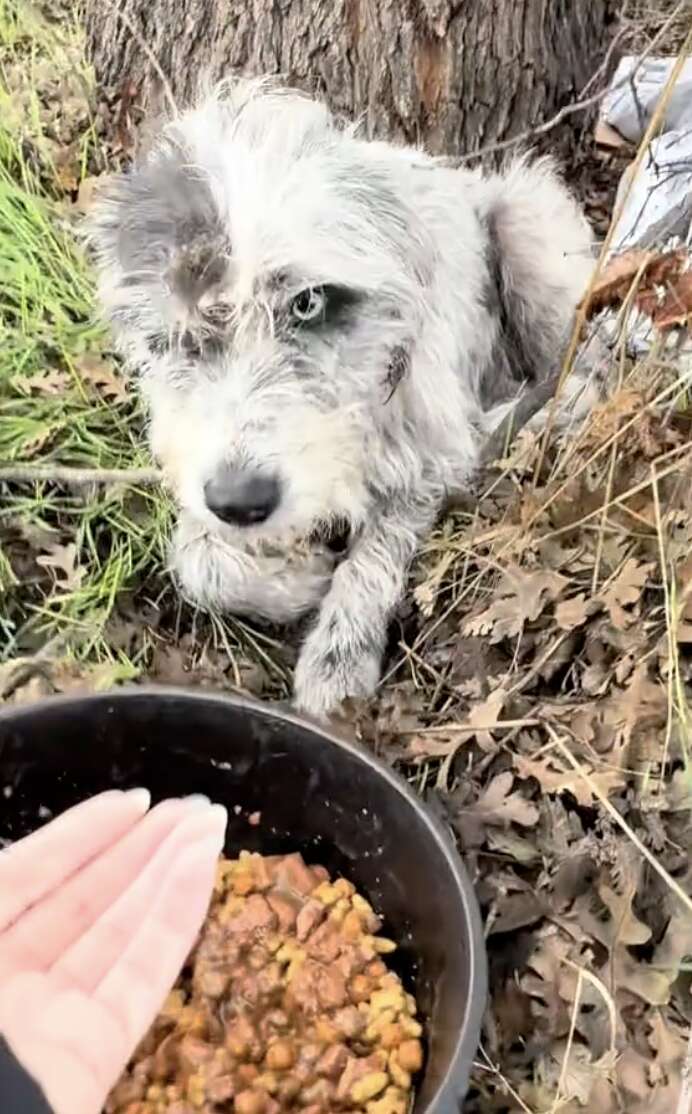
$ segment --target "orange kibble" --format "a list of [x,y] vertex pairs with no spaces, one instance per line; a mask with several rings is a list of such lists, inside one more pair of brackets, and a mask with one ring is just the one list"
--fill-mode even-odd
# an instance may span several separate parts
[[179,981],[108,1104],[112,1114],[161,1114],[165,1109],[195,1112],[223,1106],[234,1114],[329,1114],[410,1114],[414,1091],[413,1077],[424,1065],[423,1027],[415,1017],[417,1004],[387,962],[395,943],[379,935],[382,921],[349,881],[331,877],[323,867],[308,867],[300,854],[267,856],[243,850],[235,860],[221,859],[207,921]]
[[358,974],[353,977],[350,986],[350,995],[352,1000],[357,1003],[366,1001],[372,992],[373,987],[371,979],[365,974]]
[[423,1063],[423,1049],[420,1041],[415,1039],[411,1039],[402,1042],[399,1046],[397,1056],[400,1065],[408,1072],[413,1073],[421,1070]]
[[254,1080],[258,1077],[259,1073],[257,1066],[251,1063],[249,1064],[241,1064],[236,1069],[236,1075],[238,1080],[242,1085],[247,1086],[254,1082]]
[[302,1084],[301,1079],[296,1076],[291,1075],[287,1075],[280,1081],[277,1096],[285,1102],[290,1103],[298,1096],[302,1088]]
[[314,1028],[314,1039],[319,1043],[327,1045],[331,1045],[337,1042],[340,1038],[341,1034],[334,1024],[327,1017],[321,1017],[317,1019]]
[[400,1025],[395,1022],[391,1022],[382,1026],[379,1042],[382,1047],[386,1049],[391,1049],[399,1046],[402,1042],[404,1038],[404,1033]]
[[259,1090],[244,1090],[235,1095],[234,1102],[234,1106],[235,1114],[263,1114],[266,1107],[268,1095]]
[[344,918],[341,925],[341,930],[347,939],[354,941],[363,935],[363,928],[361,918],[355,910],[351,910]]
[[287,1040],[279,1039],[272,1044],[267,1051],[266,1057],[267,1065],[272,1071],[284,1071],[292,1067],[295,1061],[295,1050],[291,1042]]
[[232,882],[233,894],[240,896],[245,896],[250,894],[255,888],[255,882],[251,872],[244,871],[234,876]]
[[387,967],[380,959],[375,959],[369,962],[365,970],[367,975],[374,979],[378,979],[381,978],[387,974]]

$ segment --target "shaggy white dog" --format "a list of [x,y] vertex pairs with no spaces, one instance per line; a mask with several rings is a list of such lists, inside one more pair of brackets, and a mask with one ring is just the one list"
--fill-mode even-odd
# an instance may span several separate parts
[[[169,476],[180,510],[172,560],[184,593],[211,608],[287,622],[313,610],[316,617],[301,650],[295,678],[296,703],[315,716],[327,715],[344,697],[371,694],[378,680],[388,621],[404,590],[409,563],[451,493],[469,488],[484,444],[523,388],[550,379],[560,360],[593,266],[588,226],[548,162],[520,160],[500,174],[452,169],[416,150],[363,140],[319,103],[261,82],[243,81],[225,87],[166,125],[132,171],[115,179],[99,202],[91,225],[102,300],[122,351],[136,371],[151,414],[151,446]],[[337,529],[348,538],[346,552],[336,557],[325,542]]]

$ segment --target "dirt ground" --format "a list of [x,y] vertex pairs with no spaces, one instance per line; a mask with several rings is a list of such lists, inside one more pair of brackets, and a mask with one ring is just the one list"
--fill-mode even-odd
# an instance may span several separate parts
[[[692,1020],[692,850],[689,687],[692,670],[692,499],[688,365],[663,337],[645,359],[631,360],[625,342],[627,312],[621,313],[621,338],[613,349],[607,397],[580,430],[543,437],[525,431],[489,473],[483,498],[444,520],[421,552],[393,630],[385,674],[375,699],[345,711],[345,727],[399,770],[452,826],[483,906],[490,966],[491,996],[466,1111],[472,1114],[691,1114],[692,1092],[683,1077]],[[129,128],[97,100],[70,3],[53,20],[16,0],[0,0],[0,347],[0,466],[21,463],[117,469],[148,466],[141,410],[95,317],[91,275],[74,235],[98,175],[128,156]],[[0,483],[0,700],[20,703],[46,694],[149,681],[239,689],[269,700],[287,700],[299,634],[195,613],[177,598],[164,564],[172,508],[156,485],[109,484],[68,487],[49,481]],[[598,239],[606,233],[615,183],[629,153],[607,154],[583,144],[580,185]],[[632,8],[639,49],[663,17],[642,2]]]

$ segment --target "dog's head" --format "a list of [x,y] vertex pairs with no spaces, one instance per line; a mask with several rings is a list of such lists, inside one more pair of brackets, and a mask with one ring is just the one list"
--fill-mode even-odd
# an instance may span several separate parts
[[367,512],[373,437],[387,425],[388,401],[398,380],[407,373],[412,338],[416,333],[432,256],[406,191],[402,154],[358,139],[351,130],[338,125],[323,106],[297,94],[277,91],[261,83],[241,82],[166,125],[152,149],[130,172],[114,180],[99,201],[91,223],[102,300],[124,351],[141,373],[142,388],[151,408],[151,445],[167,471],[180,503],[212,527],[226,523],[268,536],[306,533],[335,517],[355,523]]

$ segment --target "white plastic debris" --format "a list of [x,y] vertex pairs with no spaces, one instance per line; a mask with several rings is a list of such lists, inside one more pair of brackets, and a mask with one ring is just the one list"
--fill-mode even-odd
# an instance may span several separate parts
[[[603,105],[603,119],[628,141],[636,144],[641,140],[650,122],[661,94],[668,81],[676,62],[675,58],[653,57],[641,60],[636,56],[626,56],[621,61],[614,75]],[[685,62],[668,102],[662,128],[663,132],[682,132],[692,127],[692,58]]]
[[[616,207],[627,194],[627,199],[613,239],[613,252],[635,247],[666,246],[674,239],[679,243],[692,243],[692,58],[684,65],[670,97],[659,136],[653,140],[633,181],[630,171],[626,172],[620,185]],[[617,69],[603,104],[602,121],[626,140],[636,144],[643,138],[675,63],[675,59],[655,57],[640,62],[638,58],[630,56],[623,59]]]

